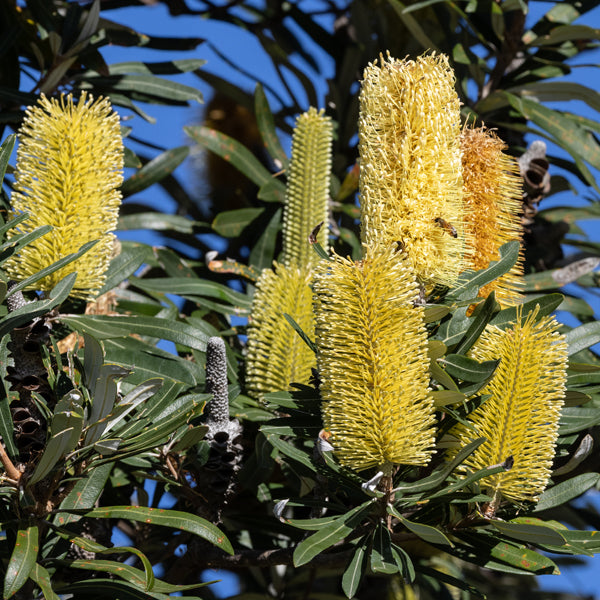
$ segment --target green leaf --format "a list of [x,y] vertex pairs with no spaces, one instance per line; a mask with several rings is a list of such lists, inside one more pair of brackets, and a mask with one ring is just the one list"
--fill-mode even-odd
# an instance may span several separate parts
[[468,351],[479,338],[481,334],[496,312],[495,292],[491,292],[488,296],[481,307],[477,311],[473,317],[471,322],[461,341],[455,351],[458,354],[466,354]]
[[597,484],[600,479],[600,474],[594,473],[583,473],[548,489],[542,493],[536,506],[533,512],[537,512],[560,506],[581,495],[589,489]]
[[533,524],[508,522],[494,519],[490,521],[491,525],[504,535],[511,538],[536,545],[543,545],[562,546],[566,544],[566,540],[562,534],[552,528]]
[[320,553],[341,541],[354,530],[355,526],[359,524],[363,517],[363,515],[371,506],[374,500],[370,500],[351,510],[347,513],[341,516],[329,525],[322,528],[318,531],[307,538],[303,539],[295,548],[293,556],[294,565],[298,567],[309,562]]
[[[67,511],[71,509],[76,511],[93,507],[105,487],[114,464],[109,463],[96,467],[92,467],[86,475],[75,483],[74,487],[64,499],[59,508]],[[81,519],[77,514],[71,514],[59,512],[55,518],[54,523],[61,526]]]
[[[155,592],[147,592],[132,583],[125,581],[110,579],[95,578],[82,581],[70,582],[63,588],[57,589],[60,594],[76,594],[76,598],[84,598],[88,597],[96,599],[117,600],[169,600],[169,596]],[[203,600],[200,598],[186,596],[186,600]]]
[[98,240],[93,240],[85,244],[75,253],[70,254],[47,267],[39,271],[33,275],[21,281],[11,289],[11,294],[24,289],[32,285],[43,278],[57,271],[67,265],[73,262],[82,256],[94,246],[95,246]]
[[99,340],[124,337],[132,334],[136,334],[153,338],[169,340],[181,345],[201,351],[205,351],[208,336],[191,325],[176,321],[165,319],[139,316],[75,315],[61,317],[62,321],[77,331],[85,331]]
[[[550,314],[563,302],[563,295],[557,293],[542,296],[526,302],[521,305],[520,313],[525,316],[539,305],[537,319]],[[490,324],[501,328],[505,328],[515,322],[517,317],[517,307],[515,306],[503,310],[492,318]]]
[[[204,126],[192,126],[188,127],[184,127],[184,131],[197,143],[204,146],[230,163],[257,185],[260,187],[274,180],[272,175],[252,153],[252,152],[231,137],[212,129]],[[283,202],[285,191],[284,185],[280,183],[281,189],[281,201]]]
[[156,157],[146,164],[138,171],[122,184],[121,189],[124,196],[128,196],[139,192],[151,186],[173,172],[185,159],[189,153],[189,146],[180,146],[175,148],[167,150]]
[[[70,542],[87,551],[99,554],[111,554],[115,553],[122,554],[133,554],[139,558],[144,568],[144,575],[143,586],[145,590],[150,591],[154,590],[155,580],[151,562],[144,553],[136,548],[130,547],[112,547],[108,548],[97,542],[80,536],[69,537]],[[135,579],[127,577],[127,580],[141,584],[142,580],[137,573],[142,573],[135,568]],[[119,572],[120,576],[125,576]],[[163,591],[158,589],[155,591]],[[101,563],[106,561],[100,561]]]
[[4,584],[3,599],[7,600],[19,591],[28,579],[36,563],[39,549],[39,536],[38,527],[33,525],[19,528],[16,535],[16,542],[8,563],[4,580]]
[[214,282],[196,278],[194,279],[187,277],[171,277],[169,278],[156,278],[158,279],[145,278],[141,279],[137,278],[131,280],[132,284],[145,291],[179,295],[186,298],[193,299],[200,297],[207,297],[219,299],[234,306],[238,306],[249,309],[251,306],[251,300],[244,294],[238,292],[224,285]]
[[491,377],[500,361],[498,360],[492,360],[481,363],[476,360],[460,354],[449,354],[441,361],[444,365],[448,373],[454,377],[469,382],[481,382]]
[[455,468],[459,465],[481,445],[485,442],[485,438],[479,438],[466,446],[457,454],[454,460],[446,464],[427,477],[419,481],[412,483],[401,483],[393,488],[397,495],[408,493],[417,493],[431,490],[439,486],[445,481]]
[[83,425],[84,411],[83,406],[85,397],[77,390],[70,390],[56,405],[50,426],[51,436],[33,473],[26,484],[31,486],[48,475],[59,461],[76,447],[79,442]]
[[404,517],[392,506],[388,504],[387,508],[387,512],[395,517],[410,531],[422,539],[434,545],[453,546],[452,542],[447,538],[445,534],[436,528],[425,524],[410,521]]
[[233,549],[229,541],[222,531],[211,523],[193,514],[179,511],[137,506],[113,506],[105,508],[97,508],[87,512],[84,516],[92,518],[126,519],[147,524],[169,527],[194,534],[208,541],[229,554],[233,554]]
[[600,408],[572,407],[564,407],[561,413],[559,428],[559,435],[563,436],[578,432],[596,425],[600,423]]
[[88,417],[87,423],[88,427],[85,436],[85,445],[93,445],[100,439],[107,425],[105,419],[112,411],[118,395],[118,390],[116,380],[127,376],[131,373],[129,369],[124,369],[121,365],[105,364],[101,366],[98,376],[94,382],[91,391],[91,410]]
[[141,245],[124,242],[122,245],[120,254],[113,258],[107,271],[105,283],[101,289],[99,295],[105,293],[118,285],[138,270],[141,265],[153,259],[152,248],[146,245]]
[[398,572],[398,567],[392,553],[392,546],[391,537],[386,525],[379,523],[374,534],[370,560],[371,570],[375,573],[392,574]]
[[399,0],[388,0],[390,4],[404,24],[414,37],[421,45],[424,50],[439,50],[437,46],[425,32],[425,31],[420,25],[418,20],[406,11],[407,5]]
[[291,316],[286,313],[282,314],[286,320],[290,325],[298,334],[310,349],[312,352],[317,353],[317,349],[316,345],[301,328],[297,322]]
[[3,180],[8,166],[8,163],[16,141],[16,134],[13,133],[8,135],[0,147],[0,182]]
[[273,116],[268,103],[265,93],[261,84],[257,83],[254,96],[254,101],[255,113],[260,133],[266,148],[272,158],[280,164],[282,169],[287,169],[288,165],[288,158],[280,143],[280,139],[276,131]]
[[113,91],[135,99],[151,103],[157,100],[167,100],[170,104],[190,101],[203,102],[203,95],[198,89],[170,80],[155,76],[133,74],[131,75],[118,75],[103,77],[90,77],[85,80],[85,87],[91,87],[105,89],[112,97]]
[[451,390],[435,390],[429,393],[434,401],[434,406],[437,407],[445,406],[459,403],[460,402],[464,402],[466,398],[465,394],[457,391]]
[[133,61],[116,63],[109,65],[109,71],[111,75],[143,74],[146,75],[172,75],[180,73],[186,73],[201,68],[207,61],[203,59],[182,59],[178,60],[159,62],[145,62]]
[[594,40],[600,38],[600,30],[584,25],[559,25],[543,36],[539,36],[533,39],[529,45],[536,47],[562,44],[564,42],[571,42],[575,40]]
[[43,594],[45,600],[60,600],[60,597],[53,591],[50,575],[46,569],[37,563],[33,567],[29,575],[29,576],[40,588]]
[[366,547],[359,541],[352,558],[342,577],[342,589],[348,598],[353,598],[366,571],[368,565]]
[[273,262],[277,238],[280,226],[282,209],[278,209],[271,218],[266,228],[252,249],[249,259],[249,264],[257,270],[261,270],[266,268],[270,268]]
[[462,299],[468,299],[476,296],[480,288],[490,283],[499,277],[507,273],[514,265],[518,258],[520,250],[520,245],[518,241],[511,241],[500,247],[499,251],[501,256],[500,260],[492,262],[487,268],[474,272],[470,272],[461,276],[456,287],[451,290],[451,296]]
[[22,307],[10,313],[0,321],[0,337],[4,336],[13,329],[22,325],[37,317],[44,315],[54,308],[60,305],[68,296],[75,282],[77,275],[76,273],[71,273],[62,279],[51,291],[48,299],[29,303]]
[[300,463],[312,471],[315,472],[315,467],[312,463],[308,454],[290,443],[283,440],[278,436],[273,434],[266,434],[266,437],[269,443],[276,448],[286,456]]
[[14,235],[11,239],[6,241],[0,245],[0,251],[3,255],[0,255],[0,262],[4,262],[7,258],[13,254],[18,253],[21,248],[50,232],[53,228],[49,225],[45,225],[40,227],[39,227],[34,230],[27,233],[22,233]]
[[595,344],[600,342],[600,322],[591,322],[582,325],[571,330],[566,335],[566,341],[569,347],[568,350],[568,355],[570,356]]
[[120,230],[142,230],[165,231],[175,231],[179,233],[190,234],[194,234],[197,227],[204,227],[209,228],[208,224],[194,221],[184,216],[168,214],[156,212],[144,212],[120,216],[117,229]]
[[231,238],[238,237],[244,229],[248,226],[264,212],[265,208],[242,208],[240,209],[219,212],[212,223],[213,230],[224,237]]

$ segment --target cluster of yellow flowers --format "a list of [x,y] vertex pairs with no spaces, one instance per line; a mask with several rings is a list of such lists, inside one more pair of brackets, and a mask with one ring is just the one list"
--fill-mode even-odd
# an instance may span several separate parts
[[[415,60],[379,59],[365,69],[360,98],[359,142],[362,261],[354,261],[335,256],[314,266],[306,256],[308,230],[320,220],[306,194],[289,195],[297,215],[300,204],[306,206],[302,217],[284,220],[284,262],[262,276],[256,293],[249,336],[248,385],[258,398],[268,391],[287,389],[292,382],[307,383],[310,373],[309,354],[300,361],[290,325],[281,316],[287,311],[316,342],[323,421],[340,463],[358,471],[373,467],[391,475],[394,465],[426,465],[435,450],[434,402],[431,393],[424,311],[418,297],[437,284],[451,287],[464,270],[480,270],[500,258],[499,247],[510,240],[520,240],[520,178],[516,161],[504,153],[505,144],[485,128],[462,127],[453,71],[444,55],[427,54]],[[513,470],[482,482],[495,499],[533,500],[544,490],[550,473],[565,385],[566,345],[553,318],[536,319],[536,314],[522,315],[519,309],[515,322],[504,330],[489,326],[470,354],[477,360],[501,360],[497,371],[482,392],[491,398],[469,415],[469,426],[458,426],[451,432],[457,443],[449,458],[476,438],[488,438],[464,464],[463,469],[476,470],[513,458]],[[482,297],[493,291],[503,305],[519,304],[523,262],[521,255],[511,271],[479,291]],[[312,280],[314,299],[311,309],[307,289]],[[326,194],[322,196],[318,215],[326,211]],[[303,270],[290,277],[289,268]],[[302,294],[294,281],[303,281]]]

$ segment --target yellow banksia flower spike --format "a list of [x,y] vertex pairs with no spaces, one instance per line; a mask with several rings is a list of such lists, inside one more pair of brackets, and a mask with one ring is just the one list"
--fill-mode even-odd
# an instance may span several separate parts
[[429,390],[429,364],[423,306],[413,306],[418,286],[407,259],[392,246],[367,247],[363,261],[356,262],[334,255],[332,261],[322,261],[316,269],[314,286],[315,296],[316,336],[324,428],[331,434],[330,439],[340,463],[358,471],[375,466],[389,476],[393,464],[424,465],[430,460],[434,443],[434,406]]
[[[478,270],[488,267],[491,262],[500,259],[499,249],[504,243],[521,238],[521,224],[520,213],[522,206],[521,178],[517,162],[511,157],[503,152],[507,145],[492,132],[483,128],[465,127],[461,138],[465,211],[465,227],[468,233],[469,246],[466,250],[466,267],[474,270]],[[518,290],[523,284],[523,258],[522,253],[512,269],[507,273],[480,290],[480,296],[486,296],[494,290],[498,300],[505,305],[517,304],[521,296]]]
[[317,262],[318,258],[309,241],[309,236],[318,224],[323,224],[317,235],[317,240],[325,250],[328,246],[328,206],[331,164],[332,128],[331,119],[324,115],[324,110],[318,111],[312,106],[308,111],[300,115],[297,119],[293,135],[291,155],[286,190],[286,199],[283,218],[283,251],[281,262],[287,266],[303,267]]
[[316,361],[314,353],[299,336],[284,317],[284,313],[289,314],[298,324],[310,339],[314,339],[314,318],[312,310],[312,291],[310,285],[312,273],[309,268],[287,267],[281,264],[275,264],[274,270],[267,269],[263,271],[256,287],[248,330],[247,358],[246,365],[246,383],[250,395],[259,398],[269,392],[289,389],[291,383],[296,382],[307,384]]
[[359,137],[360,172],[359,184],[363,246],[397,243],[404,249],[420,283],[450,285],[462,270],[464,246],[460,144],[460,102],[454,87],[455,79],[446,55],[429,54],[414,60],[381,57],[365,69],[360,96]]
[[[503,330],[489,325],[472,350],[472,357],[481,361],[500,360],[493,378],[480,393],[492,396],[468,416],[469,426],[458,424],[451,432],[463,446],[481,437],[487,438],[462,465],[462,469],[471,472],[502,463],[511,457],[514,462],[510,470],[479,480],[483,491],[494,499],[490,504],[492,515],[502,498],[517,501],[536,501],[547,485],[554,456],[560,415],[565,393],[567,358],[567,346],[564,336],[558,333],[559,324],[550,316],[536,320],[538,308],[523,318],[520,310],[514,324]],[[449,455],[456,455],[457,449]]]
[[46,291],[51,289],[69,273],[76,271],[78,275],[71,296],[92,300],[104,283],[106,271],[113,253],[113,231],[116,227],[121,197],[118,188],[122,181],[123,147],[118,116],[106,97],[95,100],[84,91],[76,105],[71,95],[49,100],[43,94],[36,105],[28,108],[20,131],[15,178],[15,191],[12,195],[12,218],[27,211],[30,217],[8,233],[9,238],[21,233],[27,233],[43,225],[52,225],[52,231],[23,248],[17,256],[11,257],[5,266],[10,278],[22,280],[74,252],[89,241],[100,240],[95,246],[79,259],[34,284],[34,288]]

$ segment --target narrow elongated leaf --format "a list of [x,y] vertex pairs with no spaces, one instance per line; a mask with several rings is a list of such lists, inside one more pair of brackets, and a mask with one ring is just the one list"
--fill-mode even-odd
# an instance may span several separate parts
[[495,519],[490,521],[491,525],[508,537],[521,541],[537,545],[543,545],[562,546],[566,544],[566,540],[562,534],[554,529],[538,525],[521,523],[513,523]]
[[[66,587],[57,589],[62,594],[73,593],[82,598],[91,597],[99,599],[114,600],[169,600],[169,596],[155,591],[151,592],[145,591],[132,583],[114,578],[106,579],[99,577],[75,582],[70,582]],[[203,600],[197,596],[191,597],[186,596],[186,600]]]
[[568,354],[572,355],[593,345],[600,342],[600,322],[592,322],[584,324],[569,331],[566,335],[566,340],[569,347],[568,350]]
[[282,169],[287,169],[288,163],[288,159],[286,154],[281,145],[280,139],[276,131],[273,116],[268,103],[265,93],[261,84],[258,82],[255,89],[254,100],[255,113],[260,133],[266,148],[272,158],[279,163]]
[[280,226],[282,209],[278,209],[272,217],[269,222],[263,233],[254,246],[250,254],[249,262],[255,269],[260,270],[270,267],[274,258],[277,236]]
[[96,518],[125,519],[150,524],[169,527],[192,533],[210,542],[229,554],[233,554],[233,549],[227,537],[213,524],[195,515],[185,512],[138,506],[115,506],[106,508],[95,508],[84,515],[87,517]]
[[150,317],[90,315],[83,316],[77,315],[65,316],[62,320],[75,330],[84,331],[99,339],[106,339],[122,337],[132,334],[136,334],[153,338],[169,340],[196,350],[205,351],[208,336],[190,325],[177,321]]
[[424,524],[410,521],[404,517],[392,506],[388,504],[387,512],[399,519],[402,524],[410,531],[422,539],[432,544],[436,545],[453,546],[452,542],[445,536],[445,534],[434,527]]
[[[535,298],[522,304],[520,310],[522,315],[525,315],[539,306],[537,317],[538,319],[542,317],[550,314],[560,306],[564,297],[560,294],[556,293]],[[511,307],[501,311],[493,317],[490,323],[500,328],[504,328],[512,323],[514,323],[517,317],[517,307]]]
[[486,299],[482,307],[473,318],[463,338],[455,351],[458,354],[466,354],[476,341],[492,318],[496,310],[495,292],[492,292]]
[[[73,488],[61,503],[60,508],[66,510],[72,509],[77,510],[92,508],[95,503],[104,489],[113,466],[113,464],[109,463],[104,465],[91,468],[85,477],[76,482]],[[79,520],[80,516],[76,514],[70,514],[66,513],[58,513],[55,518],[54,523],[61,526]]]
[[312,471],[316,470],[309,457],[306,453],[289,443],[281,439],[279,436],[271,434],[266,434],[266,437],[270,444],[271,444],[286,456],[300,463]]
[[155,99],[182,102],[195,101],[199,103],[203,103],[203,95],[198,89],[177,82],[152,75],[129,74],[104,77],[94,77],[86,80],[91,85],[107,89],[111,96],[113,90],[127,96],[149,102],[157,100]]
[[560,506],[579,496],[598,483],[600,479],[600,475],[596,473],[584,473],[552,487],[543,492],[534,510],[536,512]]
[[60,600],[60,597],[53,591],[50,575],[46,569],[37,563],[36,563],[30,573],[29,576],[41,589],[45,600]]
[[192,234],[200,227],[209,228],[209,224],[197,222],[183,216],[167,214],[156,212],[147,212],[128,215],[122,215],[119,219],[117,230],[142,230],[165,231],[175,231],[179,233]]
[[68,296],[75,282],[77,275],[76,273],[71,273],[61,280],[51,291],[48,299],[43,300],[39,300],[34,303],[28,304],[10,313],[0,321],[0,337],[4,336],[14,328],[24,324],[35,318],[43,315],[62,303]]
[[466,446],[456,455],[455,459],[427,477],[417,482],[411,483],[401,483],[394,488],[395,494],[417,493],[431,490],[437,487],[443,483],[457,466],[459,465],[483,443],[485,442],[485,438],[479,438]]
[[100,290],[99,295],[103,294],[117,286],[138,270],[141,265],[153,259],[152,250],[150,246],[136,244],[132,245],[130,243],[122,242],[121,253],[112,260],[107,271],[105,284]]
[[154,158],[123,183],[121,189],[124,196],[128,196],[139,192],[151,186],[173,172],[185,159],[189,153],[189,146],[180,146],[166,151]]
[[559,428],[559,435],[563,436],[578,432],[591,427],[600,423],[600,408],[570,407],[564,407],[561,413]]
[[3,252],[0,256],[0,261],[3,262],[11,255],[18,252],[23,247],[37,239],[44,236],[52,230],[51,225],[44,225],[30,232],[23,234],[17,234],[13,237],[0,245],[0,252]]
[[366,547],[360,541],[351,560],[342,577],[342,589],[348,598],[353,598],[366,571],[368,565]]
[[212,224],[213,230],[224,237],[231,238],[239,236],[243,230],[247,227],[264,212],[265,208],[242,208],[237,210],[223,211],[217,214]]
[[3,596],[4,600],[8,600],[12,596],[18,592],[28,579],[32,570],[35,566],[39,550],[39,536],[38,527],[34,525],[21,528],[17,531],[15,546],[13,550],[7,567],[4,581]]
[[372,499],[341,516],[333,523],[321,529],[307,538],[301,541],[296,548],[293,555],[294,565],[298,567],[309,562],[317,555],[345,538],[363,518],[363,514],[372,505]]
[[441,361],[445,366],[448,373],[453,376],[464,381],[475,382],[481,382],[487,379],[491,376],[498,365],[499,361],[486,361],[482,363],[460,354],[449,354]]
[[7,166],[16,141],[16,134],[13,133],[8,135],[0,147],[0,181],[2,181],[6,172]]
[[392,545],[390,533],[386,526],[380,523],[374,534],[370,560],[371,570],[375,573],[392,574],[398,572],[398,566],[392,552]]
[[109,71],[111,75],[125,75],[132,74],[155,75],[171,75],[193,71],[203,66],[207,61],[203,59],[182,59],[178,60],[159,62],[146,62],[132,61],[116,63],[109,65]]
[[[222,133],[204,126],[192,126],[188,127],[184,127],[184,131],[197,143],[204,146],[230,163],[257,185],[260,187],[273,181],[272,175],[248,149],[232,138]],[[280,189],[280,201],[284,202],[285,186],[278,181]]]

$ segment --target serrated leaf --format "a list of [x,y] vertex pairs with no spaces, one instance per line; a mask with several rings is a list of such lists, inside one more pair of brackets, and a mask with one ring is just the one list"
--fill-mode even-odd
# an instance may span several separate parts
[[147,524],[169,527],[189,532],[206,540],[229,554],[233,554],[233,549],[227,537],[213,524],[193,514],[179,511],[137,506],[114,506],[93,509],[84,515],[91,518],[126,519]]
[[600,474],[594,473],[583,473],[548,489],[543,492],[534,510],[536,512],[560,506],[579,496],[598,483],[600,479]]
[[139,192],[151,186],[173,172],[187,157],[189,153],[189,146],[180,146],[166,151],[157,156],[145,165],[122,184],[121,189],[124,196],[128,196]]
[[16,535],[16,541],[7,566],[4,581],[3,596],[4,600],[7,600],[19,591],[28,579],[30,574],[36,563],[39,550],[39,536],[38,527],[34,525],[19,528]]
[[363,518],[363,513],[372,505],[372,500],[370,500],[358,506],[341,516],[329,525],[322,528],[318,531],[300,542],[295,548],[293,557],[294,565],[298,567],[309,562],[320,553],[345,538]]

